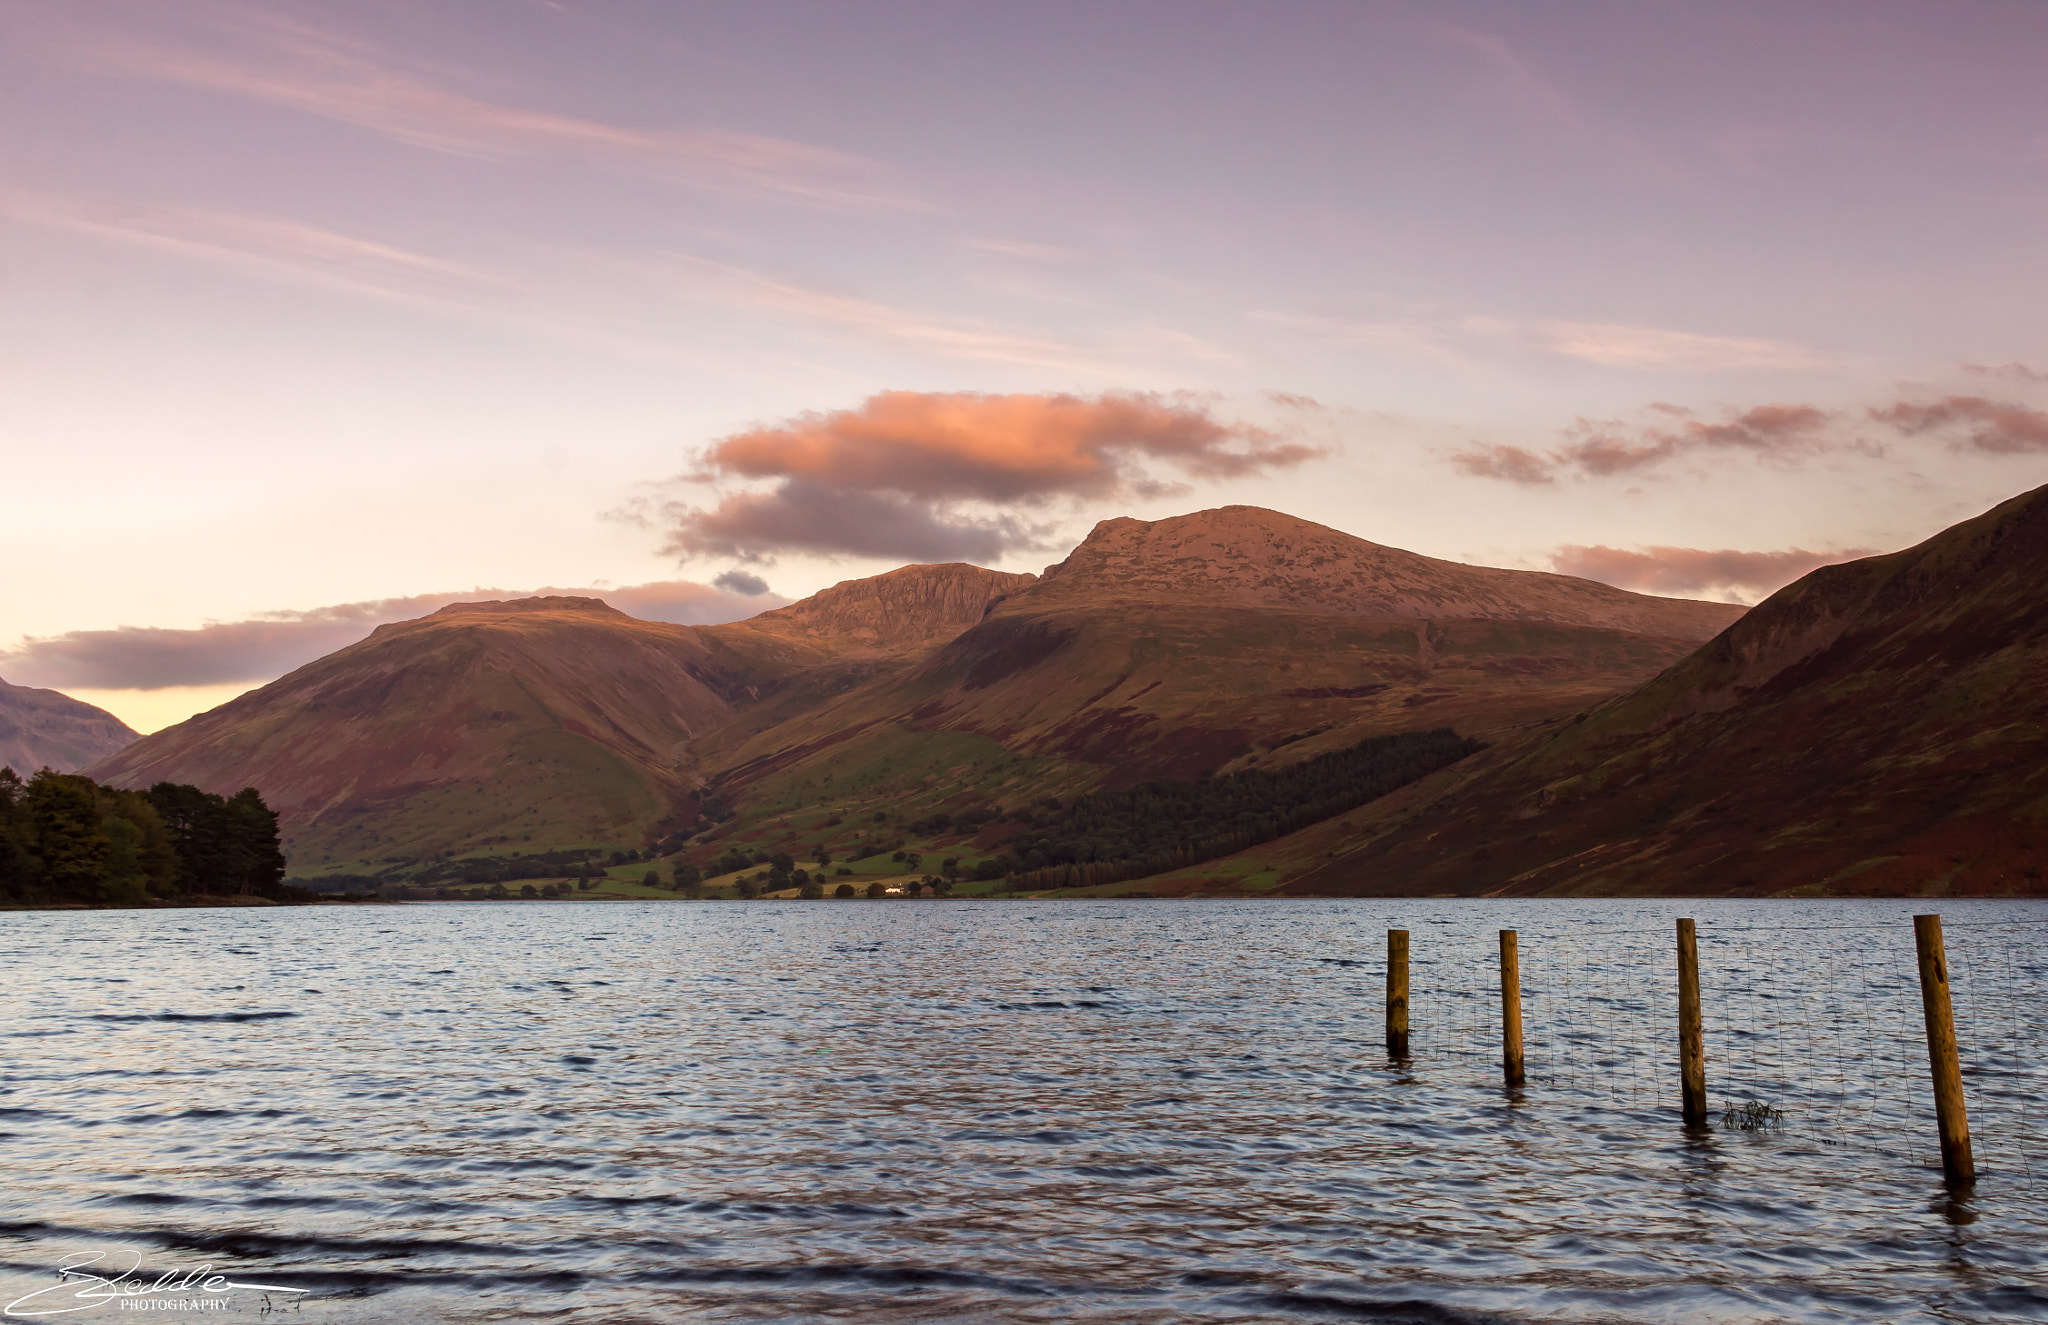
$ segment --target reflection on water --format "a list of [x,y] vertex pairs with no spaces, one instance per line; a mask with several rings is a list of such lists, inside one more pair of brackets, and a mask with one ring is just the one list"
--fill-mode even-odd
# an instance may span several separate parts
[[[1965,1194],[1941,1187],[1911,982],[1910,906],[1896,903],[1328,901],[1003,903],[964,902],[466,905],[239,912],[11,914],[0,918],[0,1291],[8,1302],[47,1283],[66,1254],[134,1247],[152,1272],[210,1261],[238,1278],[313,1290],[289,1309],[308,1320],[1563,1320],[1975,1320],[2048,1318],[2048,1176],[2040,1168],[2048,905],[1944,902],[1985,1179]],[[1677,1125],[1670,1037],[1671,918],[1699,916],[1714,1101],[1779,1107],[1787,1125],[1754,1133]],[[1499,1084],[1493,930],[1520,929],[1530,1082],[1511,1092]],[[1414,933],[1415,1032],[1411,1057],[1391,1062],[1383,1049],[1380,962],[1389,925]]]

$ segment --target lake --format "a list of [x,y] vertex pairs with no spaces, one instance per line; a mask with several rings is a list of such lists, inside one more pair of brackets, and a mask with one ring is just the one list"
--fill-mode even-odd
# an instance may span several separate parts
[[[1404,901],[958,901],[539,904],[0,914],[0,1308],[101,1320],[143,1309],[314,1321],[1963,1321],[2048,1319],[2048,902]],[[1981,1180],[1960,1194],[1941,1183],[1909,917],[1918,909],[1944,914]],[[1713,1121],[1690,1131],[1677,1120],[1672,923],[1698,917]],[[1519,931],[1530,1075],[1523,1089],[1501,1085],[1496,930]],[[1412,932],[1415,1030],[1408,1058],[1389,1060],[1382,1030],[1387,928]],[[202,1266],[247,1289],[168,1282],[123,1304],[56,1277],[62,1264],[141,1286]]]

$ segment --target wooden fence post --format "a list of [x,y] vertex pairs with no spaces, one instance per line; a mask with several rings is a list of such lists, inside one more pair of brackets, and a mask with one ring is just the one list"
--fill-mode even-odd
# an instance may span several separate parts
[[1940,918],[1936,913],[1914,916],[1916,947],[1944,1173],[1949,1183],[1964,1184],[1974,1181],[1975,1171],[1962,1083]]
[[1386,1047],[1390,1056],[1405,1057],[1409,1051],[1409,931],[1389,929],[1388,934],[1388,952],[1386,974]]
[[1682,1118],[1686,1125],[1704,1125],[1707,1120],[1702,1014],[1699,979],[1695,920],[1688,918],[1677,919],[1677,942],[1679,989],[1679,1034],[1681,1065]]
[[1525,1080],[1517,931],[1501,930],[1499,936],[1503,1029],[1503,1064],[1505,1083],[1510,1087],[1521,1086]]

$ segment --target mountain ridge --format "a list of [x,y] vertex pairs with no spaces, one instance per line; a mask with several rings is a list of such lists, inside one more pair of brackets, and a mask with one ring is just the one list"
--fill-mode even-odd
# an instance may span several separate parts
[[12,767],[24,780],[46,766],[60,772],[74,772],[138,740],[138,734],[115,715],[55,690],[14,685],[0,678],[0,766]]
[[[1483,736],[1590,706],[1674,663],[1740,607],[1644,597],[1566,577],[1439,562],[1260,508],[1232,507],[1159,521],[1107,521],[1042,577],[954,563],[912,566],[845,582],[745,621],[701,628],[640,621],[597,598],[560,596],[450,605],[415,621],[386,624],[364,640],[111,757],[93,771],[118,786],[168,779],[215,789],[257,785],[285,819],[287,844],[300,868],[335,869],[491,847],[654,844],[731,808],[761,832],[787,832],[785,807],[835,799],[865,815],[941,805],[956,794],[1000,801],[1228,769],[1284,766],[1379,734],[1451,726]],[[945,791],[962,768],[983,769],[976,790]]]
[[[2014,497],[1909,549],[1819,569],[1777,593],[1678,665],[1570,723],[1445,779],[1419,804],[1360,817],[1365,838],[1288,886],[1306,893],[1378,892],[1394,885],[1426,892],[1575,893],[2041,892],[2048,861],[2048,637],[2048,600],[2037,589],[2048,568],[2048,487]],[[1459,832],[1458,824],[1502,824],[1503,831]]]

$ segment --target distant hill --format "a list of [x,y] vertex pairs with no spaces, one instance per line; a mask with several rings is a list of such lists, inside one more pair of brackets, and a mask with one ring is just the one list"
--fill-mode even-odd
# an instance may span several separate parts
[[94,767],[94,777],[120,786],[143,786],[163,778],[215,791],[256,785],[282,817],[287,852],[297,870],[384,858],[407,859],[481,847],[636,841],[694,818],[690,739],[722,723],[766,686],[815,659],[816,650],[760,637],[750,649],[734,650],[690,627],[639,621],[590,598],[556,597],[453,605],[419,620],[381,626],[368,638],[206,713],[145,738]]
[[281,814],[287,853],[300,873],[424,859],[467,851],[525,851],[597,843],[638,846],[696,822],[704,776],[694,743],[747,709],[798,696],[799,704],[875,674],[899,654],[945,634],[948,620],[976,618],[987,602],[1021,579],[966,566],[894,571],[864,592],[844,585],[809,602],[738,626],[692,627],[637,620],[593,598],[555,597],[452,605],[419,620],[385,625],[363,640],[206,713],[146,738],[93,767],[100,781],[131,788],[169,779],[224,792],[255,785]]
[[2048,487],[2022,495],[1905,551],[1820,569],[1768,599],[1680,664],[1638,688],[1439,778],[1374,814],[1359,815],[1344,850],[1292,883],[1287,891],[1320,893],[1813,894],[2048,892],[2048,517]]
[[46,766],[60,772],[74,772],[138,740],[138,734],[110,713],[53,690],[16,686],[0,680],[0,765],[14,768],[24,779]]

